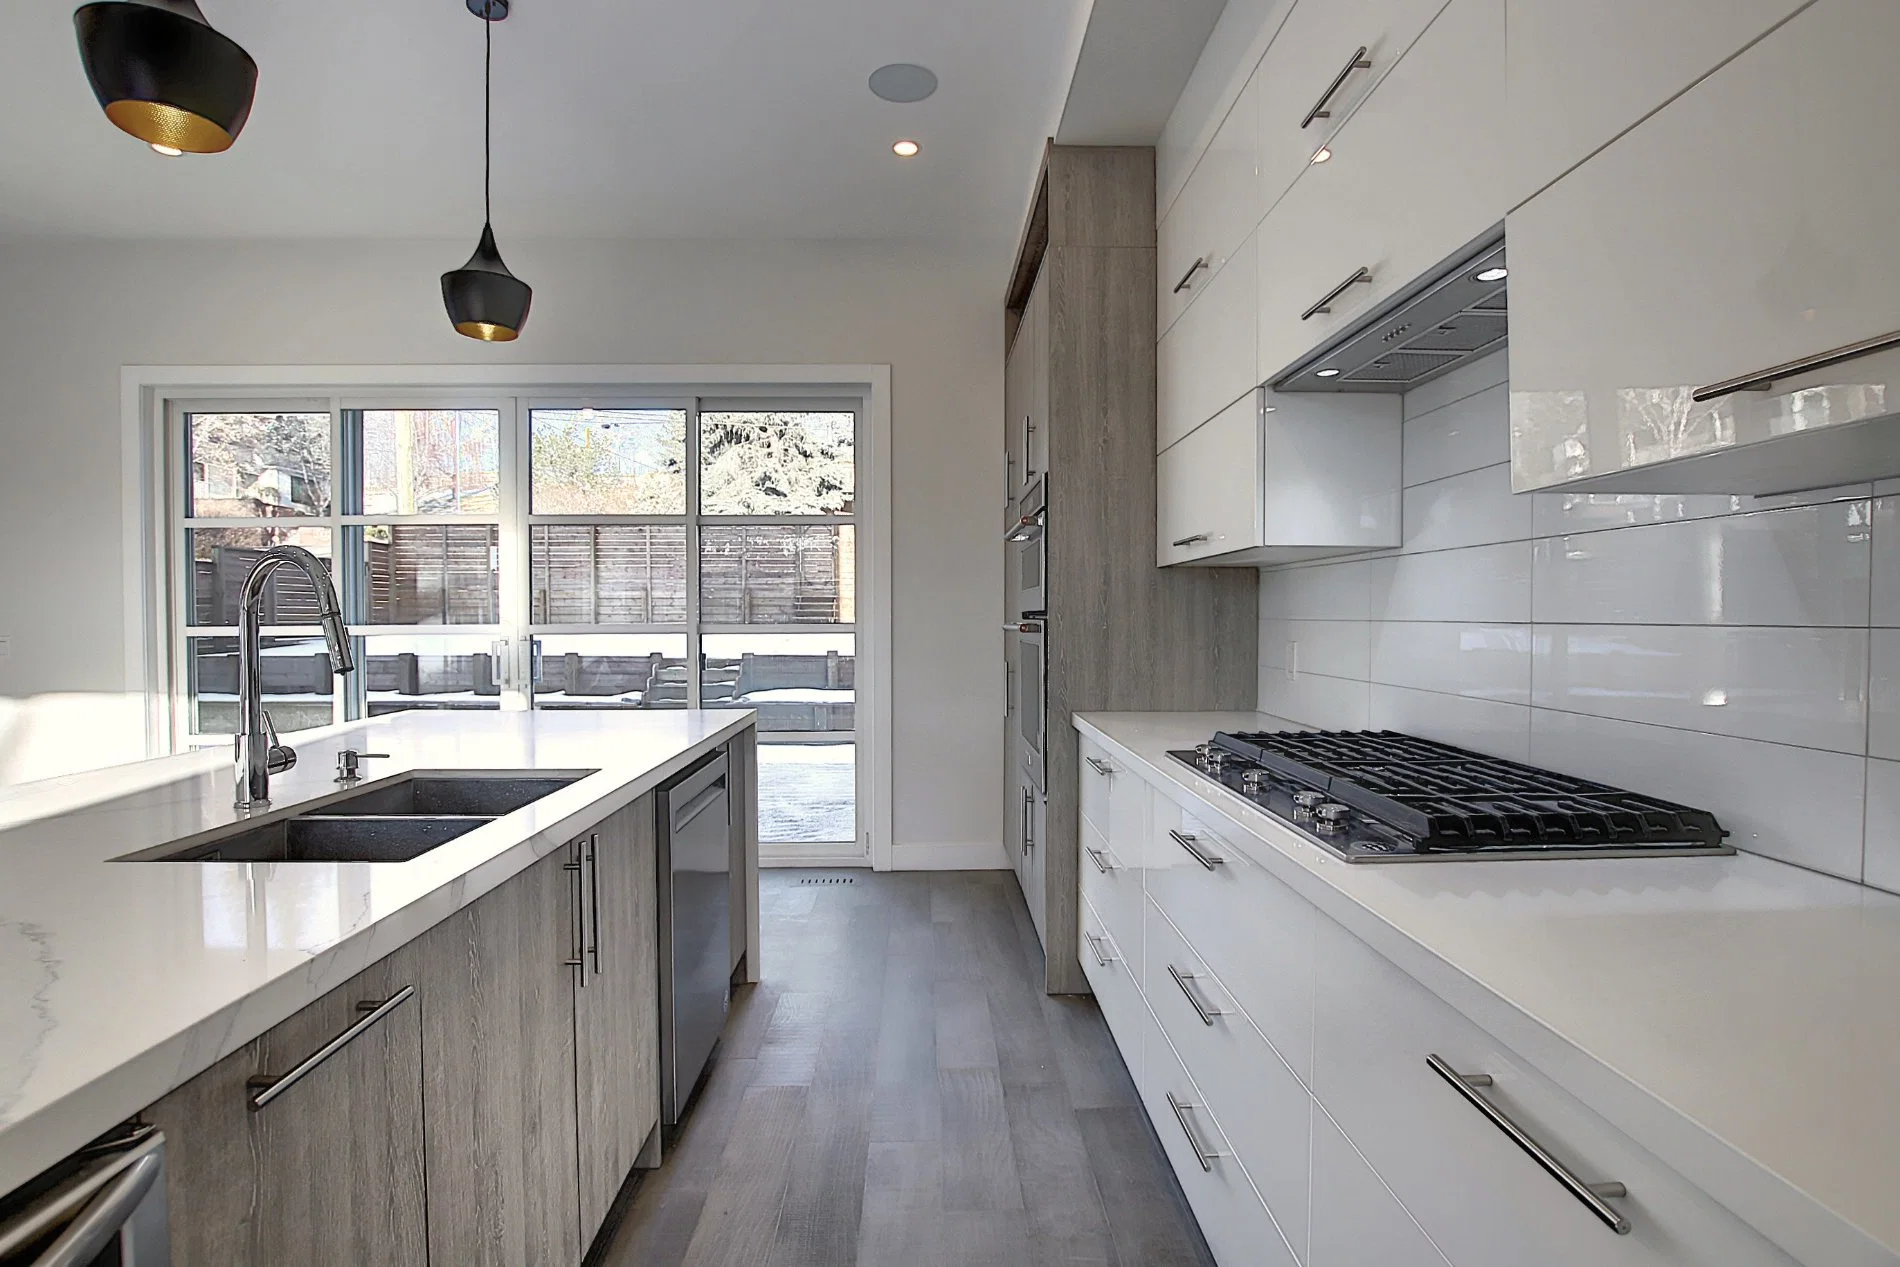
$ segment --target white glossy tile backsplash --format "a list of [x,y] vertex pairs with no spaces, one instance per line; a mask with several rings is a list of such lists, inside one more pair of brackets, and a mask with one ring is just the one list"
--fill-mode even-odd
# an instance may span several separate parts
[[1771,497],[1510,493],[1507,361],[1501,354],[1418,390],[1406,398],[1403,547],[1387,554],[1262,570],[1260,649],[1261,709],[1318,727],[1401,730],[1682,801],[1715,812],[1742,848],[1900,892],[1900,481]]

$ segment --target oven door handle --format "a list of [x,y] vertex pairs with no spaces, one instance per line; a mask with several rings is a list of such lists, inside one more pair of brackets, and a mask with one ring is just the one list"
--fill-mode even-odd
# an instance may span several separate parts
[[154,1142],[152,1147],[124,1170],[95,1196],[52,1245],[34,1262],[34,1267],[84,1267],[95,1260],[123,1228],[154,1187],[162,1166],[160,1149],[162,1134]]

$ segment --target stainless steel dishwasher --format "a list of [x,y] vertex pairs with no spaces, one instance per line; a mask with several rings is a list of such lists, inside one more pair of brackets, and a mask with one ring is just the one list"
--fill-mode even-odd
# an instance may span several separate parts
[[149,1126],[125,1126],[106,1135],[0,1202],[0,1267],[170,1267],[163,1134]]
[[660,790],[658,804],[658,845],[662,1114],[665,1124],[677,1124],[723,1030],[730,1001],[731,972],[731,867],[732,835],[727,754],[721,750]]

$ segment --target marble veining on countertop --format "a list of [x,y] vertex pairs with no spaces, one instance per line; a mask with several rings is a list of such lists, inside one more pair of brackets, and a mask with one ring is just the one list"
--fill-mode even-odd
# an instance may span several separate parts
[[299,764],[272,778],[272,814],[335,792],[335,753],[345,747],[391,754],[365,764],[365,785],[412,770],[594,770],[598,772],[403,864],[113,862],[122,855],[238,821],[229,749],[190,753],[13,788],[0,793],[0,1195],[5,1193],[563,845],[573,834],[650,790],[700,754],[756,723],[750,710],[611,712],[409,713],[294,735]]
[[1204,742],[1216,729],[1306,729],[1260,713],[1101,713],[1076,715],[1075,723],[1175,799],[1203,802],[1231,821],[1250,856],[1804,1262],[1839,1267],[1900,1263],[1900,898],[1758,856],[1348,864],[1228,791],[1167,759],[1166,752]]

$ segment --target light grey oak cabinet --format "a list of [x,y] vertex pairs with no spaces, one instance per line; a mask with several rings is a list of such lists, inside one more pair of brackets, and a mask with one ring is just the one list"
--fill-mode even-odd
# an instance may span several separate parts
[[[1081,710],[1251,709],[1256,701],[1257,571],[1247,569],[1162,569],[1156,566],[1153,537],[1157,512],[1157,290],[1154,150],[1148,148],[1059,146],[1048,147],[1004,302],[1004,354],[1018,368],[1009,393],[1006,436],[1030,424],[1027,436],[1009,439],[1009,452],[1044,479],[1047,519],[1044,717],[1046,797],[1038,794],[1016,750],[1004,779],[1005,813],[1027,823],[1034,838],[1025,855],[1020,827],[1006,831],[1046,954],[1046,989],[1057,994],[1089,991],[1076,954],[1079,932],[1078,755],[1071,715]],[[1010,708],[1039,697],[1013,682]],[[1005,618],[1017,613],[1014,594],[1006,596]],[[1021,734],[1020,716],[1010,717],[1009,733]]]
[[[424,1148],[422,1014],[412,966],[384,961],[312,1004],[167,1096],[144,1115],[165,1132],[173,1267],[329,1267],[342,1263],[371,1267],[411,1267],[428,1259]],[[267,1104],[251,1106],[268,1089],[252,1080],[282,1078],[352,1030],[355,1036],[301,1076],[279,1082]],[[399,998],[407,987],[413,991],[378,1015],[374,1006]]]
[[654,1145],[646,1164],[657,1164],[657,1130],[660,1116],[656,821],[654,799],[650,794],[612,816],[582,844],[584,963],[575,971],[575,1059],[577,1078],[580,1225],[582,1243],[590,1243],[603,1224],[615,1198],[652,1136]]

